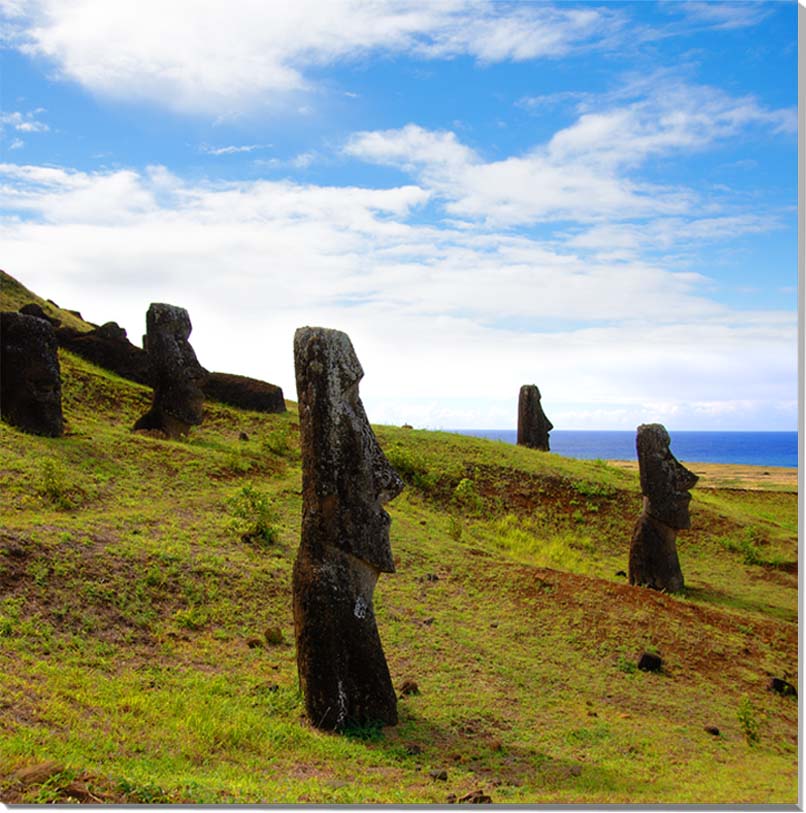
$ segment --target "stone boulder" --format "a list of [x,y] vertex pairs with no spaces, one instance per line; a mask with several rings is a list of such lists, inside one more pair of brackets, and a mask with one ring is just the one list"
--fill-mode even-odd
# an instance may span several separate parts
[[520,388],[518,410],[517,444],[544,451],[549,451],[549,432],[554,428],[543,411],[541,404],[541,395],[537,385],[524,385]]
[[206,370],[199,364],[194,351],[188,340],[192,327],[188,313],[184,308],[162,303],[151,303],[146,316],[147,332],[147,351],[154,394],[151,409],[136,422],[134,429],[162,430],[168,437],[177,438],[187,434],[191,426],[200,425],[203,419],[204,386],[208,375]]
[[638,427],[636,441],[641,487],[644,498],[642,512],[638,519],[632,537],[629,559],[629,583],[677,593],[684,588],[684,581],[676,548],[677,530],[690,528],[689,504],[692,498],[689,490],[696,484],[698,477],[682,465],[670,451],[670,439],[667,430],[661,424],[646,424]]
[[129,341],[125,329],[114,322],[109,322],[88,332],[83,332],[67,327],[60,327],[56,333],[59,345],[98,366],[111,371],[124,378],[145,385],[151,384],[149,359],[146,352]]
[[52,324],[46,318],[15,312],[2,312],[0,316],[0,415],[4,421],[28,433],[59,438],[63,433],[63,418],[61,396],[61,384],[58,346]]
[[308,716],[313,725],[327,731],[362,725],[391,725],[397,723],[397,701],[375,621],[373,594],[380,572],[395,572],[389,536],[391,519],[382,506],[400,493],[404,485],[383,454],[367,419],[357,388],[364,373],[347,334],[333,330],[308,327],[297,329],[294,340],[295,373],[299,405],[303,479],[303,510],[301,542],[293,569],[293,601],[298,671]]
[[285,402],[282,389],[278,386],[249,377],[212,371],[204,388],[205,398],[235,407],[265,413],[281,413],[286,411]]

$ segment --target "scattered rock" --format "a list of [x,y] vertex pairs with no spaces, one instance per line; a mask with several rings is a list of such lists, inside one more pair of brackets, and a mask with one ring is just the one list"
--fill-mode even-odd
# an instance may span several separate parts
[[491,797],[485,794],[480,790],[475,790],[459,798],[454,794],[449,794],[446,799],[447,803],[452,804],[458,803],[481,804],[492,804],[492,801]]
[[249,441],[249,436],[246,432],[242,431],[239,434],[239,440],[245,442]]
[[263,643],[260,638],[256,637],[250,637],[247,641],[247,646],[251,649],[263,647]]
[[403,424],[401,428],[407,430],[412,430],[413,428],[410,424],[406,423],[404,424]]
[[784,696],[790,696],[797,697],[797,690],[792,684],[782,678],[772,677],[768,685],[768,689]]
[[62,411],[61,382],[57,343],[53,327],[47,320],[16,312],[2,312],[0,316],[0,414],[4,421],[28,433],[51,437],[59,437],[63,434],[64,422]]
[[569,774],[574,777],[579,777],[582,772],[582,766],[577,764],[569,766]]
[[274,627],[270,627],[265,630],[264,636],[267,644],[272,646],[283,645],[285,641],[281,628],[276,626]]
[[405,750],[408,755],[417,755],[421,754],[423,750],[421,746],[413,743],[406,745]]
[[704,726],[704,731],[714,736],[720,736],[720,730],[717,726],[711,725]]
[[447,781],[448,775],[446,769],[435,769],[430,771],[429,772],[429,776],[436,781]]
[[619,571],[616,571],[615,575],[621,577],[626,577],[627,575],[627,573],[626,572],[622,570],[617,570]]
[[25,785],[31,785],[42,784],[52,777],[65,771],[65,766],[55,761],[48,761],[24,767],[20,769],[15,773],[14,778],[19,782]]
[[419,695],[420,691],[417,683],[412,680],[405,680],[398,688],[401,697],[405,695]]
[[636,441],[641,489],[644,498],[643,509],[634,529],[629,554],[629,584],[677,593],[684,588],[684,582],[676,547],[677,530],[690,528],[689,504],[691,500],[689,490],[698,482],[698,477],[678,462],[670,450],[670,436],[662,424],[642,424],[637,429]]
[[61,320],[57,318],[51,317],[43,310],[41,306],[36,303],[30,303],[20,307],[19,312],[21,313],[43,319],[49,322],[55,328],[61,324]]
[[357,389],[364,373],[348,336],[344,332],[316,327],[298,328],[294,338],[295,373],[299,406],[303,485],[303,508],[301,541],[293,570],[293,597],[298,673],[309,719],[316,728],[339,731],[350,725],[397,724],[397,701],[374,616],[373,593],[380,573],[395,571],[389,536],[391,520],[383,505],[401,492],[404,484],[384,456],[369,423]]
[[656,654],[648,652],[643,652],[639,658],[637,666],[640,670],[645,671],[660,672],[662,667],[662,658]]
[[542,410],[540,392],[536,385],[522,385],[519,393],[517,439],[517,445],[520,445],[544,451],[549,451],[549,433],[553,426]]

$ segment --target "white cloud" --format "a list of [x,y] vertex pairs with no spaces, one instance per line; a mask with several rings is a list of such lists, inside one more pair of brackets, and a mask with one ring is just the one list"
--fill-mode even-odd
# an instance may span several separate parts
[[20,149],[24,146],[24,142],[22,139],[16,138],[9,145],[9,150],[15,150]]
[[24,113],[18,111],[10,112],[0,112],[0,133],[7,127],[14,129],[15,131],[28,133],[47,132],[49,129],[48,125],[36,119],[36,116],[45,111],[41,108],[36,110]]
[[[696,275],[674,273],[635,257],[628,262],[607,263],[522,236],[412,224],[410,214],[429,200],[429,192],[414,185],[390,189],[341,188],[266,181],[190,184],[157,166],[144,173],[125,171],[89,174],[52,167],[0,165],[0,203],[26,215],[0,221],[5,267],[26,285],[97,322],[115,319],[138,341],[150,301],[169,301],[189,308],[194,327],[192,341],[202,363],[211,368],[256,376],[280,384],[290,398],[295,397],[291,343],[295,327],[317,323],[348,331],[367,373],[361,390],[372,420],[435,426],[513,426],[515,397],[521,383],[538,382],[557,427],[590,426],[607,416],[611,426],[632,428],[647,417],[660,418],[660,403],[683,405],[670,426],[694,428],[720,424],[702,405],[731,414],[738,427],[748,416],[765,421],[757,406],[742,406],[735,397],[793,404],[796,387],[796,315],[786,312],[732,311],[707,297],[708,281]],[[796,422],[794,405],[773,424],[785,428]]]
[[213,147],[203,143],[199,148],[200,152],[215,156],[246,153],[252,152],[256,150],[265,149],[271,147],[271,144],[260,145],[262,144],[242,145],[229,145],[221,147]]
[[266,3],[259,0],[244,0],[223,4],[217,0],[139,0],[134,4],[108,2],[104,0],[32,0],[28,3],[7,6],[6,13],[16,26],[13,41],[25,52],[52,60],[62,76],[95,92],[127,99],[145,99],[186,112],[224,114],[251,109],[278,95],[310,88],[306,69],[344,59],[359,58],[372,52],[413,53],[425,58],[444,59],[467,54],[482,62],[558,57],[582,45],[587,46],[621,28],[621,15],[608,9],[495,3],[487,0],[443,0],[433,3],[411,0],[367,3],[356,0],[297,0],[293,3]]

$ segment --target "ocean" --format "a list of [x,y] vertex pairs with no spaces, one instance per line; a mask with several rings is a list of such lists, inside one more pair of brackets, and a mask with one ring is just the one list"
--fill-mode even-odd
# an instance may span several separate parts
[[[798,432],[714,431],[670,431],[672,452],[681,462],[726,463],[776,467],[798,467]],[[581,459],[636,460],[635,431],[596,431],[552,430],[550,434],[550,450],[564,456]],[[455,433],[516,443],[516,430],[449,430]]]

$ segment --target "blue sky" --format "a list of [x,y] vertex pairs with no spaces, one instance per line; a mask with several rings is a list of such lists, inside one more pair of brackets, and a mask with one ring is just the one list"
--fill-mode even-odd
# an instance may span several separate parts
[[0,235],[3,268],[33,289],[98,323],[115,319],[139,343],[149,302],[162,300],[187,307],[193,323],[192,344],[205,367],[272,380],[295,399],[291,337],[298,325],[319,324],[348,331],[366,371],[361,393],[372,421],[438,428],[514,428],[519,385],[536,382],[556,429],[629,429],[651,420],[673,429],[794,429],[797,425],[797,7],[795,2],[492,3],[463,0],[356,3],[345,0],[108,3],[102,0],[1,0]]

